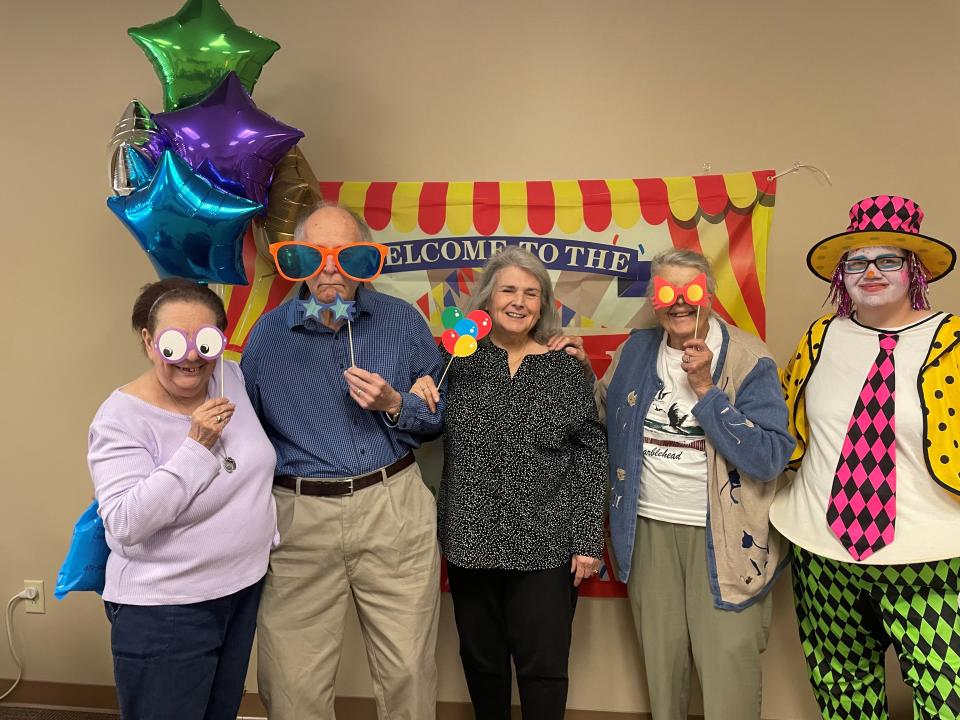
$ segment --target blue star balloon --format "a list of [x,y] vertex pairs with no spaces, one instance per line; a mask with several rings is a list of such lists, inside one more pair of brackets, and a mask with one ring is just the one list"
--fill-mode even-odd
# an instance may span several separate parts
[[267,190],[276,165],[304,135],[300,130],[284,124],[256,107],[235,73],[231,73],[199,103],[180,110],[155,114],[153,119],[178,155],[194,169],[216,184],[219,176],[236,184],[222,189],[229,191],[239,184],[245,197],[265,205],[267,201]]
[[145,251],[161,277],[176,276],[206,282],[232,284],[248,284],[242,261],[242,239],[250,219],[262,210],[262,206],[247,199],[224,192],[193,172],[187,164],[170,151],[165,151],[148,185],[126,196],[114,196],[107,199],[108,206],[127,227]]

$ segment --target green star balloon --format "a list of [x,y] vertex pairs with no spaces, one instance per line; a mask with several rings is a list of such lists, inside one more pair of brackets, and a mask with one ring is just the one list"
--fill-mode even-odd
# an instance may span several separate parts
[[163,85],[164,105],[167,111],[179,109],[200,101],[231,71],[236,73],[246,90],[251,93],[264,65],[280,47],[278,43],[237,25],[217,0],[188,0],[177,14],[152,24],[128,29],[128,33],[147,55]]

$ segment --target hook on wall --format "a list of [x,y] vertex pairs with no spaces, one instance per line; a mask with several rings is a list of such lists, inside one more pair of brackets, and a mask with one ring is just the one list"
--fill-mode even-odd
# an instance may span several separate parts
[[767,180],[772,181],[786,175],[798,172],[802,169],[806,169],[812,172],[818,173],[824,177],[829,185],[832,186],[832,180],[829,174],[825,171],[814,165],[795,161],[789,169],[768,177]]

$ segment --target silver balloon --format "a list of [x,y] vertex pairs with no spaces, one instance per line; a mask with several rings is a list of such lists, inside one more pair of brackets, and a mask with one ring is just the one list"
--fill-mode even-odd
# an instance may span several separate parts
[[108,147],[110,182],[114,195],[125,196],[136,190],[142,178],[142,171],[136,162],[131,168],[131,152],[137,153],[152,166],[154,160],[162,151],[165,143],[159,130],[152,119],[149,111],[141,101],[135,99],[128,104],[116,125]]

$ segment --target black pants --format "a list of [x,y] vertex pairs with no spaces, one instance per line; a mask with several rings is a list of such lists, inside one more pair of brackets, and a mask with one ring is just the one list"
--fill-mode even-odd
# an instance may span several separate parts
[[465,569],[448,563],[448,571],[465,676],[477,720],[509,720],[511,700],[511,656],[515,665],[523,718],[530,720],[561,720],[564,715],[568,686],[568,660],[571,636],[571,626],[577,600],[577,588],[573,587],[569,565],[541,571],[522,571],[495,569]]

